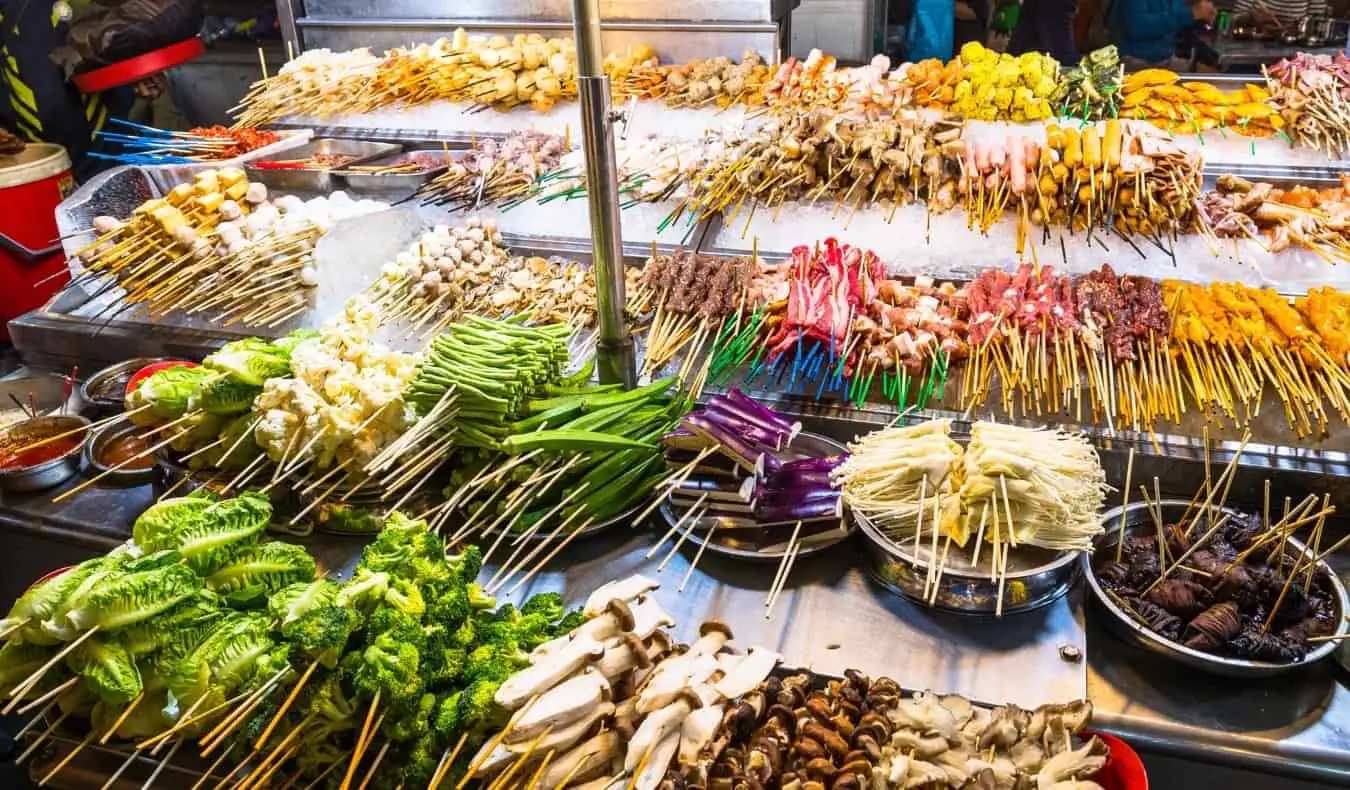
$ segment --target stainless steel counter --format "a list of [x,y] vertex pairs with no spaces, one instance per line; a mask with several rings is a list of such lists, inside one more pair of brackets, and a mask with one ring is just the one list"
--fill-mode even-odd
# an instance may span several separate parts
[[[711,555],[703,557],[682,593],[678,589],[693,553],[683,551],[658,575],[660,556],[643,559],[653,533],[620,529],[571,546],[521,594],[558,589],[572,603],[580,600],[601,581],[635,572],[651,573],[663,582],[658,597],[679,621],[679,636],[690,639],[702,618],[720,617],[733,626],[739,645],[762,643],[784,653],[791,662],[829,673],[855,666],[871,674],[890,674],[908,686],[958,692],[986,702],[1014,701],[1026,705],[1087,695],[1097,707],[1096,726],[1127,737],[1140,750],[1176,755],[1184,759],[1350,786],[1350,694],[1343,671],[1328,663],[1275,681],[1239,682],[1195,674],[1142,654],[1092,625],[1095,614],[1073,596],[1041,611],[999,621],[929,612],[881,590],[858,571],[857,546],[846,543],[795,568],[771,621],[764,618],[763,597],[775,567],[733,563]],[[30,579],[52,566],[45,553],[57,540],[63,553],[75,545],[92,554],[124,540],[130,520],[154,497],[151,488],[129,489],[92,489],[59,506],[49,503],[52,492],[26,497],[0,496],[0,544],[14,548],[0,554],[0,579]],[[351,568],[362,540],[317,535],[305,540],[325,568],[338,573]],[[1068,664],[1058,657],[1060,645],[1082,646],[1086,637],[1087,664]]]

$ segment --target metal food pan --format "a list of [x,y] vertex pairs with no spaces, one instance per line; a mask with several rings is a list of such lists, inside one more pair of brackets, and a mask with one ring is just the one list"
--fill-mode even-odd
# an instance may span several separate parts
[[[1115,634],[1154,653],[1206,672],[1233,677],[1267,677],[1297,670],[1329,656],[1339,648],[1341,640],[1322,641],[1299,662],[1277,663],[1227,657],[1187,647],[1171,640],[1144,626],[1121,607],[1096,579],[1094,557],[1114,553],[1122,525],[1126,538],[1135,533],[1153,529],[1153,519],[1145,503],[1136,503],[1124,508],[1114,508],[1103,516],[1104,533],[1099,538],[1093,552],[1082,554],[1081,565],[1091,595],[1106,613],[1106,624]],[[1326,562],[1318,563],[1317,572],[1327,578],[1337,609],[1337,634],[1345,634],[1350,628],[1346,618],[1350,605],[1346,587]],[[1174,523],[1190,509],[1190,503],[1182,500],[1163,500],[1158,505],[1164,523]],[[1290,537],[1285,548],[1286,553],[1306,554],[1305,545]],[[1217,512],[1235,512],[1228,508]]]
[[[879,584],[922,605],[936,608],[960,613],[988,615],[997,613],[1000,584],[992,569],[993,551],[990,545],[982,545],[978,564],[973,567],[974,542],[965,548],[939,541],[938,557],[947,556],[936,581],[937,593],[933,596],[930,567],[933,556],[931,540],[896,542],[888,537],[861,512],[849,510],[866,541],[868,559],[867,570]],[[1034,610],[1049,604],[1065,594],[1072,585],[1076,571],[1075,559],[1078,552],[1054,551],[1027,546],[1010,549],[1004,582],[1002,614],[1006,615]]]
[[397,153],[367,160],[358,164],[362,166],[375,167],[393,166],[411,161],[425,168],[413,173],[382,173],[353,171],[347,169],[336,171],[334,175],[340,177],[353,192],[368,194],[404,197],[413,193],[421,186],[446,170],[450,162],[463,153],[462,151],[450,152],[430,149]]
[[343,167],[366,162],[373,159],[401,152],[403,148],[402,144],[328,138],[315,140],[277,155],[246,164],[245,169],[250,179],[262,182],[270,189],[290,193],[314,193],[327,194],[340,187],[334,170],[325,168],[275,169],[259,166],[269,162],[285,162],[304,159],[318,155],[350,155],[357,158],[344,163]]

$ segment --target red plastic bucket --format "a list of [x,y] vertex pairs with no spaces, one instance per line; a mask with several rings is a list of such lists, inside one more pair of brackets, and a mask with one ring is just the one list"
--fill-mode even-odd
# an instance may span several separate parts
[[1083,737],[1097,736],[1108,748],[1109,752],[1105,767],[1092,779],[1107,790],[1148,790],[1149,785],[1146,772],[1141,759],[1129,744],[1117,737],[1102,733],[1084,733]]
[[27,145],[21,153],[10,156],[0,156],[0,338],[8,340],[8,321],[45,304],[65,283],[67,277],[51,277],[65,269],[65,258],[58,236],[55,212],[60,203],[74,188],[70,159],[63,147],[45,142]]

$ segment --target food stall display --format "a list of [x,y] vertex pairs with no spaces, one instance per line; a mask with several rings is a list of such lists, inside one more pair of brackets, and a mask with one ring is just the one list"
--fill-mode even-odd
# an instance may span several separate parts
[[[502,28],[378,51],[308,49],[253,87],[239,111],[240,128],[326,123],[329,134],[417,145],[434,169],[396,205],[352,201],[319,178],[280,198],[291,169],[341,176],[367,164],[321,157],[198,171],[160,194],[81,194],[76,292],[117,296],[107,309],[155,316],[148,340],[191,328],[177,355],[203,361],[131,375],[121,413],[41,439],[67,453],[119,420],[131,424],[96,475],[30,497],[58,503],[102,492],[116,468],[170,472],[123,547],[34,586],[0,624],[0,695],[34,719],[30,749],[73,738],[48,780],[100,740],[138,760],[202,751],[205,780],[262,786],[698,788],[708,786],[1122,788],[1111,776],[1122,760],[1095,724],[1083,658],[1084,626],[1107,621],[1195,667],[1321,678],[1346,631],[1344,591],[1330,564],[1342,542],[1321,537],[1341,498],[1333,486],[1305,499],[1301,464],[1334,476],[1350,441],[1350,296],[1343,183],[1297,168],[1340,156],[1338,63],[1292,58],[1255,84],[1224,87],[1155,69],[1126,75],[1110,48],[1063,68],[1039,52],[1015,57],[968,45],[950,62],[845,66],[822,52],[776,64],[755,52],[677,55],[635,43],[613,49],[604,66],[628,119],[617,123],[617,187],[625,224],[623,324],[637,343],[636,387],[595,380],[607,265],[591,265],[586,150],[576,121],[577,49],[568,37]],[[795,594],[859,570],[891,592],[859,630],[885,640],[890,616],[916,619],[948,646],[914,662],[949,667],[952,694],[903,689],[880,671],[797,671],[793,655],[816,657],[820,625]],[[1071,693],[971,701],[962,661],[1000,642],[1044,651]],[[1130,508],[1136,454],[1163,459],[1203,442],[1206,488],[1190,503],[1166,500],[1200,464],[1183,462]],[[1238,477],[1261,454],[1297,456],[1272,482],[1300,505],[1258,518]],[[653,581],[629,573],[675,570],[682,623],[661,608]],[[699,610],[733,587],[765,595],[757,605]],[[1275,155],[1291,167],[1232,172],[1234,157]],[[1207,458],[1216,443],[1234,462],[1211,486]],[[585,575],[536,595],[559,564]],[[1079,582],[1101,599],[1077,617]],[[958,613],[983,613],[981,639]],[[19,460],[34,441],[3,442]],[[1062,626],[1078,638],[1038,642]],[[1101,512],[1124,491],[1117,520]]]

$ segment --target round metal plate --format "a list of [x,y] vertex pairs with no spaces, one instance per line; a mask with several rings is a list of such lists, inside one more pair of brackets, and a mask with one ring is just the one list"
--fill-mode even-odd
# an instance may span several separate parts
[[[938,540],[937,549],[939,575],[931,570],[934,548],[931,541],[897,543],[886,536],[863,514],[851,511],[850,516],[857,522],[866,541],[870,558],[869,572],[880,584],[924,606],[970,614],[996,614],[999,610],[999,581],[994,573],[992,547],[983,544],[976,563],[974,540],[964,548]],[[1074,562],[1077,552],[1055,551],[1027,546],[1009,550],[1006,576],[1002,583],[1003,615],[1037,609],[1054,601],[1066,593],[1072,584],[1076,570]]]
[[[782,537],[782,549],[759,550],[754,544],[736,538],[736,533],[758,529],[754,527],[728,528],[728,521],[722,517],[705,516],[696,522],[685,540],[696,547],[701,547],[714,524],[718,525],[707,551],[744,560],[771,562],[783,559],[794,522],[765,523],[760,528],[780,528]],[[795,460],[812,457],[827,457],[845,452],[847,448],[832,439],[808,432],[800,432],[786,451],[781,454],[783,460]],[[848,518],[844,518],[840,525],[842,529],[836,531],[827,539],[803,543],[798,555],[803,557],[822,552],[850,537],[856,528]],[[675,525],[687,511],[677,508],[667,498],[657,507],[668,529]],[[687,521],[682,530],[690,527]]]
[[[1225,657],[1189,648],[1164,637],[1143,626],[1120,607],[1098,582],[1093,568],[1095,556],[1109,551],[1114,552],[1122,520],[1126,536],[1144,529],[1152,530],[1152,518],[1144,503],[1135,503],[1124,509],[1118,507],[1107,512],[1102,519],[1105,530],[1092,554],[1084,554],[1080,562],[1088,588],[1098,604],[1107,613],[1105,623],[1118,635],[1155,653],[1195,668],[1215,674],[1238,677],[1267,677],[1292,671],[1327,657],[1338,650],[1345,640],[1331,640],[1320,643],[1298,663],[1275,663]],[[1328,580],[1337,608],[1338,635],[1350,632],[1350,624],[1346,618],[1350,603],[1345,586],[1324,560],[1318,564],[1318,571]],[[1173,523],[1182,516],[1189,507],[1189,502],[1178,500],[1165,500],[1160,503],[1164,523]],[[1306,551],[1304,544],[1290,537],[1287,549],[1301,553]],[[1225,508],[1222,512],[1235,512]]]

